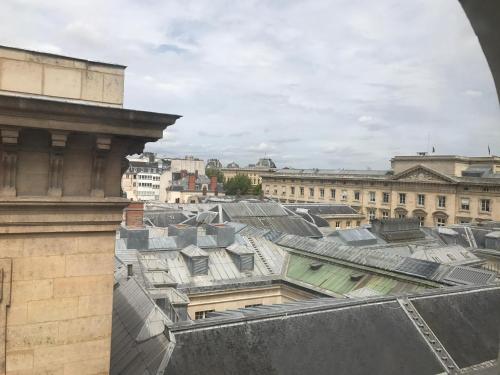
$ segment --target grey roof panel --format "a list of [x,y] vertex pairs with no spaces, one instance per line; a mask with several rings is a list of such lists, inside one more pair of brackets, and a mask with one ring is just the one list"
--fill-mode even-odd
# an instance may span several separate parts
[[395,271],[424,278],[429,279],[434,275],[440,266],[440,263],[406,257],[395,269]]

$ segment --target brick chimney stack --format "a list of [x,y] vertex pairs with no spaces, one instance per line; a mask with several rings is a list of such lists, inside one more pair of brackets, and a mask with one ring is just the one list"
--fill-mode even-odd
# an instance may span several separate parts
[[193,174],[189,174],[188,179],[188,191],[195,191],[196,180],[196,176]]
[[208,189],[212,192],[215,192],[217,189],[217,176],[211,176],[210,179],[210,189]]
[[144,202],[131,202],[125,210],[125,223],[127,228],[143,228],[144,226],[143,222],[144,212]]

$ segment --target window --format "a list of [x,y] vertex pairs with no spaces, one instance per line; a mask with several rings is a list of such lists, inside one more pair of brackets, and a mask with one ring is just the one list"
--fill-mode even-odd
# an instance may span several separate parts
[[354,194],[354,200],[359,201],[360,199],[360,193],[359,191],[355,191]]
[[341,199],[343,200],[347,200],[348,195],[347,190],[342,190],[342,191]]
[[480,202],[480,208],[482,212],[490,212],[490,200],[488,199],[481,199]]
[[351,221],[346,221],[346,228],[351,228]]
[[420,206],[425,206],[425,195],[423,194],[418,194],[417,199],[417,204]]
[[341,228],[341,224],[340,221],[336,221],[335,226],[338,230],[339,229]]
[[295,195],[295,188],[293,185],[290,189],[291,195]]
[[387,192],[383,192],[383,203],[389,203],[390,199],[390,194]]
[[369,218],[370,220],[374,220],[376,217],[376,209],[369,209],[368,212]]
[[334,189],[330,189],[331,197],[333,199],[337,198],[336,197],[336,190]]
[[277,195],[278,194],[278,190],[276,189],[274,189],[274,195]]
[[425,221],[425,217],[423,216],[417,216],[418,222],[419,220],[419,225],[420,227],[424,227]]
[[320,197],[323,198],[324,198],[324,194],[325,194],[324,188],[320,188]]
[[260,303],[255,303],[257,304],[253,304],[245,305],[245,308],[248,308],[261,306],[263,305]]
[[309,188],[309,195],[310,197],[314,197],[314,188]]
[[361,226],[361,221],[357,220],[359,221],[356,221],[356,226],[359,227]]
[[398,213],[398,217],[399,219],[403,219],[406,218],[406,214],[402,213]]
[[384,219],[388,219],[389,217],[389,212],[387,211],[383,211],[382,214],[382,218]]
[[214,312],[215,310],[211,309],[213,310],[199,311],[195,312],[195,320],[202,319],[208,318],[207,317],[210,312]]
[[299,189],[300,193],[300,196],[304,196],[304,187],[300,187],[300,191]]
[[445,208],[446,206],[446,197],[444,196],[438,196],[438,208]]
[[446,225],[446,218],[442,217],[438,217],[437,220],[437,226],[441,227]]
[[369,202],[370,202],[374,203],[376,200],[376,192],[372,191],[370,191],[369,194]]
[[399,203],[402,204],[406,204],[406,194],[404,193],[399,193]]
[[461,206],[460,206],[462,210],[464,210],[468,211],[470,208],[470,199],[468,198],[462,198],[461,201]]

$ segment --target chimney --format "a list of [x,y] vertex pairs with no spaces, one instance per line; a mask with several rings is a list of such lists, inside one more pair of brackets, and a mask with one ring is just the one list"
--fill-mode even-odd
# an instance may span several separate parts
[[195,191],[196,180],[196,176],[193,174],[189,174],[188,179],[188,191]]
[[210,179],[210,191],[215,192],[217,191],[217,176],[211,176]]
[[133,265],[131,264],[127,264],[127,275],[128,277],[132,277],[133,275]]
[[198,170],[195,170],[195,173],[194,173],[197,179],[198,177]]
[[143,228],[144,226],[143,222],[144,212],[144,206],[143,202],[131,202],[125,210],[125,223],[127,228]]

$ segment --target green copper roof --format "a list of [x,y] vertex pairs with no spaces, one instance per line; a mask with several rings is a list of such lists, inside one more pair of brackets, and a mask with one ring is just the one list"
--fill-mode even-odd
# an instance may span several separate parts
[[[416,284],[382,275],[370,274],[365,271],[333,264],[320,262],[314,259],[297,255],[291,255],[287,271],[287,277],[291,279],[299,281],[340,294],[347,294],[356,290],[363,288],[367,289],[379,295],[385,295],[403,292],[411,292],[426,289],[426,286]],[[322,263],[321,267],[315,270],[311,268],[311,263]],[[362,276],[358,280],[356,276]]]

